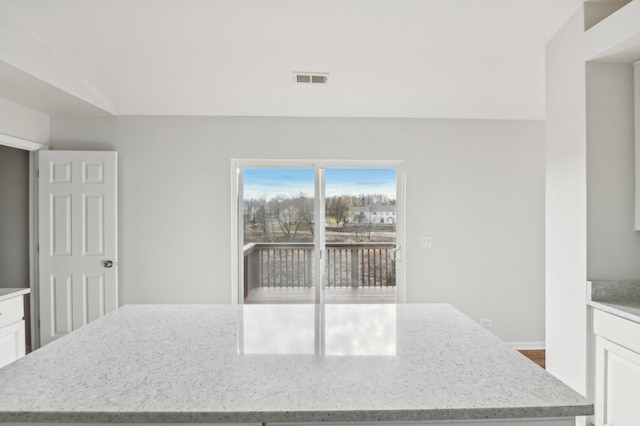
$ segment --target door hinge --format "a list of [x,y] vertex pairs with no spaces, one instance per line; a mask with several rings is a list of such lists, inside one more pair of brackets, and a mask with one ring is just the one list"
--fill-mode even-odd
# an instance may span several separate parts
[[38,243],[36,249],[37,249],[37,253],[40,253],[40,246]]
[[39,169],[37,169],[36,172],[36,177],[39,178],[40,174]]

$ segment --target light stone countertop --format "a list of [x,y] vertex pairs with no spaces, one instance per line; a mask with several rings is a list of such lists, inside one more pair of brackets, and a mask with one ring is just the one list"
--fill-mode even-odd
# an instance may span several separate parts
[[413,305],[128,305],[62,338],[0,370],[0,422],[253,422],[394,421],[503,418],[569,417],[592,414],[593,405],[550,374],[515,351],[449,304]]
[[0,288],[0,302],[4,300],[30,293],[30,289],[28,288]]
[[588,305],[601,310],[632,321],[640,324],[640,281],[589,281],[587,290],[588,294]]

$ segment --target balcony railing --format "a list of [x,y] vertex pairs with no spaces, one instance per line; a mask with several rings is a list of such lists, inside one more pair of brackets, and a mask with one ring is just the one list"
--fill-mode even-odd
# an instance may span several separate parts
[[[313,243],[251,243],[244,246],[244,279],[245,295],[254,288],[267,287],[312,287],[314,282]],[[395,264],[394,255],[395,243],[327,243],[324,258],[325,286],[330,287],[372,287],[395,286]]]

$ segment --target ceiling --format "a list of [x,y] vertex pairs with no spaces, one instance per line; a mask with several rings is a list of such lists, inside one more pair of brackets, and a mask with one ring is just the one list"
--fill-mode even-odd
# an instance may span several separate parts
[[[580,0],[111,0],[0,0],[0,10],[54,58],[87,96],[66,89],[61,78],[40,73],[35,80],[84,100],[102,112],[121,115],[287,116],[488,118],[493,119],[544,119],[544,45],[581,4]],[[42,102],[21,98],[21,94],[0,89],[0,95],[54,115],[92,114],[92,107],[56,108],[55,98]],[[328,84],[322,86],[293,84],[292,71],[329,72]],[[0,48],[0,62],[9,61]],[[2,84],[12,84],[6,77]]]

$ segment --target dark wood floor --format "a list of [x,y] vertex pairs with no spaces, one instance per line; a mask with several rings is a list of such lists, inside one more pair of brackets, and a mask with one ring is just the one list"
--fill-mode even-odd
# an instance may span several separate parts
[[545,350],[519,350],[519,352],[540,366],[540,367],[545,368]]

